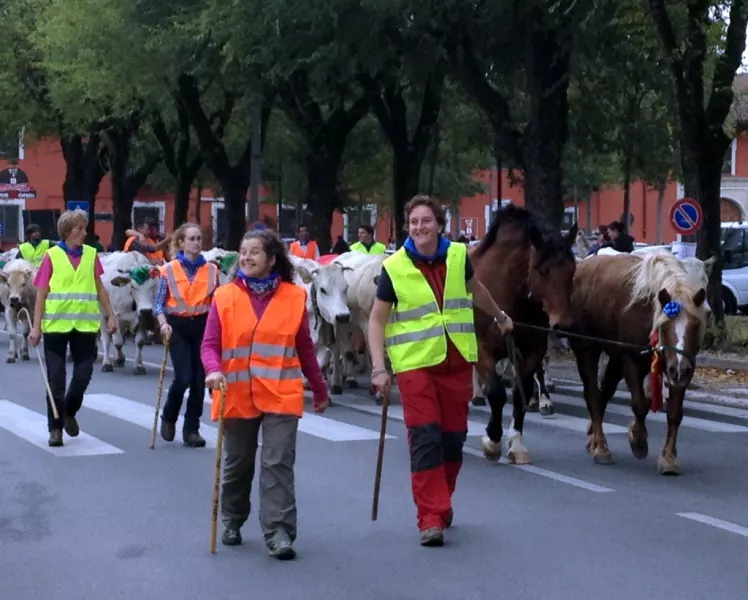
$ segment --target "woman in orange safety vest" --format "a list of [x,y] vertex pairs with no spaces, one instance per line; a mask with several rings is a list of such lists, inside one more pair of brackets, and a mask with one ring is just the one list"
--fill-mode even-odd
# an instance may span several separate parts
[[[293,283],[293,268],[282,241],[274,231],[262,230],[245,233],[239,252],[239,268],[236,278],[216,291],[211,307],[201,352],[208,386],[213,388],[226,387],[225,410],[224,472],[221,506],[224,529],[222,541],[226,546],[242,544],[240,530],[250,514],[250,495],[259,434],[262,429],[261,469],[259,479],[260,523],[270,555],[280,559],[295,558],[294,543],[297,531],[297,516],[294,486],[294,469],[298,423],[304,412],[304,390],[302,372],[313,390],[315,412],[323,413],[328,403],[328,391],[315,355],[306,308],[306,291]],[[219,394],[213,391],[212,420],[219,419]]]
[[169,347],[174,373],[174,379],[169,389],[161,417],[161,437],[170,442],[174,440],[177,422],[185,393],[189,389],[182,431],[184,445],[191,447],[204,447],[206,442],[199,432],[200,420],[203,411],[205,384],[205,375],[200,354],[200,349],[212,297],[219,284],[219,271],[216,265],[207,262],[201,253],[202,245],[202,232],[198,225],[186,222],[173,233],[171,255],[177,257],[161,268],[161,276],[154,306],[155,315],[159,322],[162,338],[169,339]]

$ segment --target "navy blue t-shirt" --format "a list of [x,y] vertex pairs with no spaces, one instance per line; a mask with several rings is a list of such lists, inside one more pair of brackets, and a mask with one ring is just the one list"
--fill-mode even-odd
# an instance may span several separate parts
[[[381,271],[380,278],[376,293],[376,298],[384,302],[395,304],[397,303],[397,297],[391,279],[384,266]],[[465,281],[468,282],[473,278],[474,274],[473,268],[468,257],[466,257],[465,268]],[[443,262],[446,259],[438,259]]]

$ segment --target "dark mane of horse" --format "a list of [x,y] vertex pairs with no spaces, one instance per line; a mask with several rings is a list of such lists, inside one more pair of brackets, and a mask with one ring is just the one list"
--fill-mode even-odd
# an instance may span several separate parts
[[567,241],[558,229],[551,226],[545,219],[525,208],[509,204],[497,210],[486,235],[476,249],[475,253],[480,256],[484,254],[498,242],[498,232],[501,226],[507,224],[513,224],[523,232],[525,240],[531,242],[539,252],[539,262],[555,256],[567,254],[570,259],[574,260],[573,253]]

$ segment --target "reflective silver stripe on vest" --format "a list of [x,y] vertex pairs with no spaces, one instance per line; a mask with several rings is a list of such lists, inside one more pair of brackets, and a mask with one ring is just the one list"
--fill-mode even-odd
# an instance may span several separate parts
[[[402,311],[392,311],[387,321],[392,323],[408,321],[420,319],[432,313],[439,312],[439,308],[437,302],[430,302],[430,303],[419,307]],[[444,310],[465,309],[473,309],[473,304],[472,300],[465,298],[460,299],[449,299],[444,302]]]
[[70,293],[50,292],[47,296],[47,300],[61,300],[84,301],[98,301],[98,296],[94,293]]
[[222,360],[230,360],[236,358],[248,358],[252,355],[270,358],[295,358],[297,355],[296,349],[280,345],[266,344],[255,344],[251,347],[247,346],[236,348],[227,349],[222,352]]
[[[387,345],[392,346],[414,342],[418,342],[443,336],[445,332],[445,328],[441,326],[436,326],[425,330],[414,332],[403,333],[387,337],[385,341]],[[450,323],[446,325],[446,331],[453,334],[464,333],[474,333],[474,325],[471,323]]]
[[[181,313],[191,316],[209,313],[210,306],[203,304],[192,306],[188,305],[185,300],[181,297],[173,268],[170,264],[166,264],[165,269],[171,297],[176,303],[177,307],[164,306],[164,312],[168,314]],[[215,291],[216,285],[216,267],[212,264],[208,263],[208,298]]]
[[449,309],[473,309],[473,301],[468,298],[459,298],[457,299],[448,299],[444,301],[444,310]]
[[101,317],[100,313],[72,313],[68,314],[64,313],[44,313],[42,319],[48,321],[59,321],[63,320],[76,321],[99,321]]
[[279,369],[268,367],[250,366],[249,371],[245,370],[237,372],[230,372],[226,375],[227,383],[248,381],[252,378],[259,378],[277,380],[293,380],[302,378],[302,372],[300,368]]

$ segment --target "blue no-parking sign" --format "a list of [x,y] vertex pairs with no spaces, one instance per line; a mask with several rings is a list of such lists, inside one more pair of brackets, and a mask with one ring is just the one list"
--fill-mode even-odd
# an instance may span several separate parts
[[699,204],[695,199],[689,198],[681,198],[674,203],[670,211],[670,220],[677,232],[683,235],[693,234],[699,230],[703,222],[703,213]]

